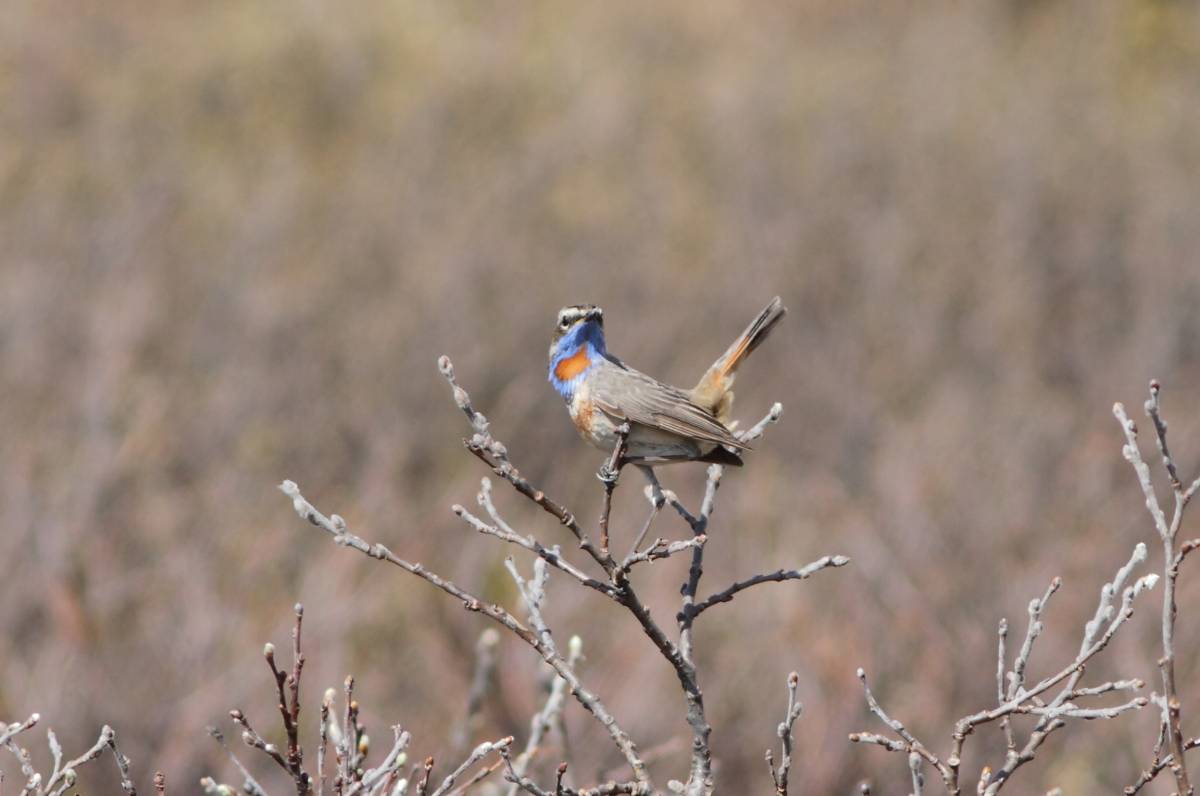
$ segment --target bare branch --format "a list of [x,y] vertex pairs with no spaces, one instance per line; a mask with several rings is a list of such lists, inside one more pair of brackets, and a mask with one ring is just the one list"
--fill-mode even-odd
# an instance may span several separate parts
[[789,776],[792,763],[792,730],[803,709],[803,705],[797,698],[799,675],[793,671],[787,679],[788,693],[788,704],[784,721],[777,726],[777,734],[781,743],[781,758],[778,770],[774,766],[770,750],[765,753],[777,796],[788,796]]
[[783,570],[757,575],[735,583],[726,589],[706,598],[691,608],[691,614],[693,618],[717,604],[731,601],[737,593],[756,585],[771,582],[780,582],[790,580],[803,580],[824,569],[841,567],[850,563],[850,559],[840,555],[827,555],[799,569]]
[[513,738],[509,736],[496,741],[479,744],[463,762],[443,780],[440,786],[433,792],[432,796],[444,796],[453,788],[455,781],[484,758],[502,749],[506,749],[511,745]]
[[[522,536],[516,533],[506,524],[489,525],[473,515],[460,505],[456,504],[451,507],[453,512],[482,534],[493,536],[504,541],[521,547],[534,553],[579,582],[610,597],[614,597],[615,589],[611,584],[592,578],[564,559],[558,546],[547,548],[532,536]],[[488,485],[479,495],[481,503],[486,499],[490,504],[490,481],[484,478],[484,483]]]
[[344,793],[348,796],[361,792],[385,794],[389,792],[393,783],[401,778],[407,759],[404,753],[411,741],[411,736],[398,725],[393,726],[393,745],[384,759],[379,765],[364,772],[361,779],[345,788]]
[[490,467],[499,476],[570,530],[577,540],[580,548],[586,552],[609,573],[613,565],[611,557],[597,549],[572,514],[527,481],[508,459],[506,447],[492,437],[488,430],[488,422],[482,414],[474,410],[467,392],[457,384],[452,363],[448,357],[443,356],[438,359],[438,368],[451,386],[456,404],[464,411],[476,433],[472,438],[464,441],[466,448]]
[[536,633],[528,628],[500,606],[486,603],[448,580],[430,571],[421,565],[412,563],[398,557],[381,544],[371,544],[347,531],[344,520],[336,514],[328,518],[315,509],[302,495],[294,482],[286,481],[279,488],[292,499],[294,508],[300,516],[333,536],[336,543],[352,548],[368,556],[394,565],[425,580],[461,601],[467,610],[481,613],[504,627],[530,646],[568,682],[572,693],[584,708],[604,726],[615,744],[629,763],[639,782],[648,783],[648,776],[633,743],[596,695],[584,687],[563,658],[545,645]]
[[[1128,796],[1136,794],[1162,771],[1172,767],[1174,763],[1174,758],[1172,754],[1168,754],[1167,756],[1155,762],[1151,768],[1143,771],[1138,780],[1132,785],[1125,788],[1124,793]],[[1200,736],[1188,740],[1184,745],[1185,752],[1200,746]]]
[[[999,706],[961,718],[954,727],[950,754],[942,761],[900,722],[886,715],[867,686],[863,671],[859,670],[868,706],[901,740],[863,732],[851,735],[851,741],[876,744],[892,751],[914,754],[937,769],[949,794],[960,794],[959,771],[965,739],[981,724],[1000,720],[1006,741],[1005,764],[994,773],[987,767],[979,778],[978,793],[994,796],[1019,767],[1030,760],[1047,737],[1070,720],[1110,719],[1145,706],[1149,701],[1141,696],[1115,706],[1091,708],[1079,706],[1074,700],[1125,690],[1135,690],[1145,685],[1138,679],[1112,681],[1089,687],[1079,687],[1086,663],[1107,646],[1113,635],[1132,616],[1134,599],[1157,584],[1157,575],[1145,575],[1126,587],[1135,567],[1146,559],[1146,545],[1138,544],[1127,563],[1118,569],[1112,581],[1103,585],[1095,614],[1085,625],[1078,655],[1071,663],[1030,687],[1025,686],[1025,671],[1035,643],[1042,631],[1041,614],[1052,595],[1060,588],[1061,580],[1054,578],[1043,596],[1029,603],[1029,626],[1005,685],[1007,622],[1000,622],[996,684]],[[1014,715],[1033,715],[1039,718],[1026,744],[1018,750],[1009,718]],[[1041,696],[1057,686],[1061,686],[1055,696],[1047,702]],[[1120,605],[1115,604],[1116,595],[1121,595]]]
[[[511,766],[519,776],[525,774],[531,761],[539,751],[546,734],[561,715],[565,701],[566,681],[559,677],[555,677],[551,685],[550,692],[542,709],[534,715],[531,721],[530,734],[524,749]],[[568,664],[573,668],[577,665],[582,654],[582,640],[577,636],[572,636],[568,646]],[[513,782],[507,792],[508,796],[515,796],[519,785]]]
[[500,639],[500,633],[494,628],[488,627],[481,633],[475,647],[475,665],[471,684],[468,691],[466,711],[464,718],[454,734],[454,746],[460,753],[467,748],[477,719],[482,707],[484,699],[493,682],[496,663],[496,652]]
[[77,768],[100,757],[107,748],[111,752],[120,774],[122,790],[129,796],[136,796],[136,790],[130,775],[130,762],[119,750],[115,731],[108,724],[103,727],[96,742],[81,755],[67,762],[63,762],[63,751],[53,730],[47,730],[47,741],[53,761],[53,767],[50,775],[46,777],[36,771],[29,751],[16,743],[17,736],[33,728],[40,720],[40,714],[34,713],[23,722],[0,723],[0,746],[9,750],[17,759],[26,782],[22,790],[22,796],[60,796],[77,784]]
[[650,563],[654,561],[664,559],[678,553],[693,549],[704,544],[708,538],[703,534],[688,540],[669,541],[663,538],[657,538],[644,550],[640,552],[631,552],[620,564],[619,571],[624,576],[628,574],[631,569],[639,563]]
[[[1159,663],[1163,686],[1162,717],[1164,732],[1160,735],[1170,749],[1173,762],[1170,767],[1179,793],[1188,796],[1195,792],[1186,766],[1184,737],[1181,716],[1181,702],[1176,684],[1174,630],[1177,613],[1176,586],[1180,564],[1196,546],[1186,542],[1177,549],[1176,540],[1187,507],[1192,497],[1200,487],[1200,478],[1184,489],[1167,442],[1167,423],[1162,416],[1160,400],[1161,386],[1156,379],[1149,384],[1149,397],[1143,407],[1155,428],[1157,444],[1174,498],[1174,510],[1169,525],[1155,494],[1149,468],[1142,459],[1138,445],[1136,425],[1131,421],[1120,403],[1114,405],[1113,412],[1120,423],[1126,439],[1123,454],[1133,467],[1146,498],[1146,506],[1152,517],[1162,543],[1164,587],[1161,623],[1162,653]],[[1152,777],[1163,769],[1158,766],[1162,745],[1155,748],[1154,760],[1148,770]]]
[[242,790],[251,796],[267,796],[265,791],[245,767],[226,743],[224,735],[219,728],[210,726],[208,730],[209,735],[223,748],[235,766],[243,776],[243,783]]
[[902,751],[916,754],[936,768],[948,784],[955,778],[952,770],[910,732],[903,723],[889,716],[879,704],[870,690],[864,669],[858,668],[857,675],[863,688],[868,707],[877,717],[903,740],[902,745],[896,742],[882,743],[880,737],[865,733],[850,734],[851,742],[865,742],[883,745],[891,751]]

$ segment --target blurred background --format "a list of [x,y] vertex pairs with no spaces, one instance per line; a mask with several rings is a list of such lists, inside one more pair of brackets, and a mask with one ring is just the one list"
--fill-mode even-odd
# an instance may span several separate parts
[[[763,755],[784,712],[788,671],[801,674],[795,781],[805,794],[849,793],[865,778],[883,795],[909,792],[904,759],[845,741],[849,731],[881,728],[865,709],[854,669],[865,666],[884,705],[944,754],[953,719],[994,703],[995,627],[1002,615],[1022,634],[1027,604],[1055,574],[1065,578],[1030,666],[1036,678],[1070,662],[1101,585],[1152,531],[1110,407],[1121,399],[1139,421],[1148,379],[1160,378],[1180,466],[1193,477],[1200,462],[1200,79],[1200,28],[1191,4],[1158,1],[688,3],[56,2],[6,6],[0,35],[0,719],[40,712],[72,752],[113,723],[144,787],[157,767],[184,793],[204,774],[239,781],[204,729],[240,706],[263,732],[278,733],[262,642],[286,648],[293,602],[307,605],[306,727],[313,729],[321,691],[354,672],[367,726],[381,746],[396,721],[415,733],[414,758],[451,749],[484,621],[424,583],[341,549],[296,517],[274,486],[289,477],[325,512],[340,512],[359,533],[519,610],[498,543],[470,532],[448,509],[472,504],[485,468],[460,447],[467,428],[434,364],[445,353],[523,472],[588,519],[599,513],[598,454],[578,439],[544,369],[556,309],[583,300],[605,306],[610,348],[640,370],[690,385],[772,295],[782,294],[792,313],[742,371],[737,412],[748,423],[781,400],[785,418],[721,487],[702,591],[832,552],[852,556],[852,566],[803,583],[768,584],[705,616],[697,642],[723,792],[768,792]],[[551,583],[549,616],[560,637],[583,636],[588,680],[648,754],[660,783],[685,772],[688,734],[673,673],[618,610],[560,580]],[[1149,709],[1131,718],[1073,726],[1053,737],[1011,787],[1017,792],[1117,792],[1148,762],[1157,720]],[[474,739],[524,732],[542,697],[540,668],[526,647],[503,640],[498,680]],[[1156,677],[1158,597],[1151,597],[1089,675]],[[1186,731],[1200,732],[1200,574],[1184,571],[1179,645]],[[620,768],[597,724],[572,704],[566,722],[578,777]],[[641,589],[668,623],[685,570],[674,560],[641,571]],[[519,529],[566,543],[561,527],[501,488],[499,506]],[[618,491],[613,535],[629,540],[646,511],[637,478]],[[969,741],[966,768],[1001,762],[1002,739],[990,729]],[[705,468],[680,465],[662,477],[694,506]],[[265,762],[246,753],[264,784],[289,787]],[[86,773],[84,782],[114,786],[106,761]],[[665,514],[655,532],[679,537],[684,525]],[[555,741],[537,769],[545,776],[563,753]]]

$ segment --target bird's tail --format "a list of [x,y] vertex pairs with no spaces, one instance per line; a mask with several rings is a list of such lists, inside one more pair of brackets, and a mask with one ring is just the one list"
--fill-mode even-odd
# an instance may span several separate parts
[[692,391],[692,399],[697,405],[710,409],[722,423],[729,424],[732,408],[733,397],[732,388],[737,369],[750,353],[762,343],[787,311],[777,295],[757,316],[719,359],[713,363]]

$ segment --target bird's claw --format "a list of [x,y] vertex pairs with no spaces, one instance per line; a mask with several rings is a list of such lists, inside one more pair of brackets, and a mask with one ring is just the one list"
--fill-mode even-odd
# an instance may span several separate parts
[[619,470],[613,467],[606,461],[599,469],[596,475],[598,479],[607,486],[615,485],[619,476]]

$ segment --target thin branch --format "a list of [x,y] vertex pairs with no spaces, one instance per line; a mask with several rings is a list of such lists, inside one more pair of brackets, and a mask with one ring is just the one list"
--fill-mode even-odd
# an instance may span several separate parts
[[[687,796],[700,796],[711,792],[711,775],[712,765],[709,741],[711,727],[707,719],[694,661],[694,610],[697,590],[703,573],[704,544],[698,544],[692,548],[692,556],[687,578],[681,589],[681,609],[677,616],[679,631],[679,657],[681,665],[678,669],[687,702],[687,721],[692,731],[692,760],[687,787]],[[712,464],[708,469],[705,492],[699,515],[689,523],[695,540],[704,536],[724,469],[720,464]]]
[[[1163,770],[1171,767],[1174,762],[1173,754],[1169,754],[1165,757],[1156,761],[1152,767],[1142,772],[1137,781],[1124,789],[1125,796],[1133,796],[1156,777]],[[1184,745],[1185,752],[1200,746],[1200,736],[1188,740]]]
[[790,580],[803,580],[824,569],[841,567],[850,563],[850,559],[840,555],[827,555],[799,569],[781,570],[771,573],[760,574],[735,583],[723,591],[713,594],[691,607],[691,615],[693,619],[701,613],[717,604],[731,601],[738,593],[753,586],[770,582],[780,582]]
[[243,777],[243,783],[242,790],[250,796],[267,796],[266,792],[250,773],[226,743],[223,733],[218,727],[209,726],[208,731],[209,735],[222,747]]
[[444,779],[439,787],[433,792],[432,796],[445,796],[453,787],[457,779],[465,774],[467,770],[479,763],[482,759],[502,749],[507,749],[511,744],[513,739],[510,735],[497,741],[480,743],[465,760]]
[[379,765],[363,773],[361,780],[350,785],[344,792],[345,796],[350,796],[363,791],[379,793],[386,793],[390,791],[392,783],[400,778],[407,759],[404,753],[411,741],[411,736],[398,725],[393,726],[393,744],[385,758]]
[[296,602],[294,609],[296,620],[292,633],[293,647],[293,667],[289,674],[276,666],[274,655],[274,645],[269,643],[264,646],[264,657],[275,680],[278,698],[278,706],[287,739],[287,750],[284,758],[286,768],[293,778],[298,796],[305,796],[311,789],[311,779],[303,768],[303,754],[298,740],[299,728],[299,687],[304,658],[301,652],[301,629],[303,614],[303,606]]
[[430,755],[424,761],[422,774],[416,790],[416,796],[426,796],[434,764],[434,758]]
[[494,628],[488,627],[480,635],[475,647],[475,667],[468,692],[466,710],[464,717],[454,734],[453,745],[460,753],[468,747],[486,695],[493,683],[496,665],[496,652],[500,639],[500,633]]
[[473,408],[468,393],[456,383],[452,361],[443,355],[438,361],[439,370],[451,386],[455,402],[468,418],[476,433],[470,439],[464,440],[465,447],[517,490],[568,528],[578,541],[578,545],[609,573],[615,565],[610,556],[596,548],[573,515],[560,504],[551,499],[525,479],[508,459],[506,447],[490,435],[487,418]]
[[924,778],[921,770],[922,758],[916,751],[909,753],[908,761],[911,774],[913,789],[912,796],[923,796],[924,786]]
[[325,763],[328,745],[332,706],[336,695],[334,689],[328,688],[323,696],[320,711],[320,724],[318,737],[319,739],[317,756],[318,778],[318,796],[324,796],[326,780]]
[[132,796],[134,792],[132,784],[129,780],[129,761],[118,752],[115,743],[115,731],[109,726],[105,724],[95,744],[80,756],[68,762],[61,768],[56,777],[47,780],[41,792],[50,793],[61,792],[67,788],[60,788],[61,785],[73,784],[76,776],[76,769],[83,764],[99,758],[106,747],[112,750],[122,777],[122,788]]
[[[512,765],[518,775],[525,775],[530,763],[540,750],[546,734],[561,715],[565,702],[566,680],[556,676],[552,682],[549,693],[542,709],[535,714],[531,720],[529,737],[523,750]],[[582,655],[582,640],[577,636],[573,636],[568,643],[568,664],[573,668],[577,665]],[[513,782],[507,791],[507,796],[515,796],[519,786]]]
[[[505,524],[490,525],[472,514],[461,505],[455,504],[450,508],[453,512],[482,534],[493,536],[505,542],[519,546],[534,553],[582,584],[613,598],[616,589],[612,584],[592,578],[564,559],[558,546],[547,548],[532,536],[522,536],[514,532]],[[486,498],[490,503],[490,481],[484,479],[487,488],[479,494],[481,502]]]
[[[851,741],[879,745],[890,751],[915,754],[938,771],[949,794],[960,794],[959,771],[965,739],[981,724],[1000,720],[1005,734],[1007,752],[1004,764],[994,775],[989,767],[980,776],[978,793],[994,796],[1019,767],[1030,760],[1049,735],[1065,725],[1067,719],[1089,720],[1113,718],[1149,704],[1147,699],[1139,697],[1119,705],[1094,708],[1081,707],[1073,700],[1143,687],[1144,683],[1135,679],[1112,681],[1092,687],[1079,687],[1086,663],[1107,646],[1116,631],[1132,616],[1134,598],[1154,587],[1159,577],[1149,574],[1126,586],[1134,568],[1146,559],[1146,545],[1138,544],[1128,562],[1118,569],[1112,581],[1103,586],[1094,617],[1086,623],[1078,654],[1069,665],[1027,688],[1024,674],[1035,642],[1042,631],[1041,612],[1061,583],[1056,577],[1040,599],[1033,599],[1029,606],[1029,627],[1005,683],[1007,622],[1000,623],[996,685],[999,706],[961,718],[955,725],[950,753],[943,761],[902,724],[885,713],[868,688],[863,670],[858,670],[869,709],[899,736],[899,740],[872,733],[852,733]],[[1026,744],[1018,750],[1009,719],[1013,715],[1033,715],[1039,718]],[[1062,686],[1048,703],[1041,696],[1057,686]],[[1120,594],[1119,606],[1114,602]]]
[[687,540],[669,541],[663,538],[657,538],[645,549],[640,552],[631,552],[620,564],[619,571],[623,577],[628,575],[631,569],[639,563],[650,563],[704,545],[708,538],[702,534]]
[[636,782],[615,783],[611,782],[592,788],[577,790],[565,787],[562,783],[562,774],[566,772],[561,766],[556,786],[556,790],[552,793],[541,788],[531,779],[515,771],[511,759],[506,750],[502,750],[501,753],[506,769],[505,779],[519,786],[521,790],[534,796],[621,796],[626,795],[635,796],[643,792],[644,784]]
[[797,672],[792,672],[787,679],[788,693],[788,704],[784,721],[778,725],[777,732],[781,745],[781,759],[778,769],[774,766],[771,751],[767,751],[766,758],[777,796],[788,796],[789,776],[792,763],[792,732],[794,724],[801,714],[803,706],[797,697],[799,678]]
[[[1176,682],[1174,632],[1177,613],[1176,586],[1180,565],[1185,557],[1195,547],[1186,543],[1177,550],[1176,541],[1188,503],[1200,485],[1200,477],[1185,490],[1167,442],[1168,423],[1162,418],[1160,398],[1161,384],[1153,379],[1149,386],[1149,397],[1143,406],[1155,429],[1157,445],[1174,499],[1173,516],[1168,524],[1153,487],[1150,470],[1141,456],[1137,438],[1138,428],[1128,417],[1122,404],[1116,403],[1112,409],[1127,439],[1121,452],[1134,468],[1146,499],[1146,506],[1153,519],[1162,544],[1164,559],[1164,582],[1161,624],[1162,654],[1159,663],[1163,686],[1163,716],[1164,736],[1174,761],[1170,767],[1179,794],[1189,796],[1195,792],[1186,766],[1184,736],[1182,728],[1181,705]],[[1155,760],[1149,770],[1154,770],[1159,763],[1160,746],[1155,753]]]
[[448,580],[428,570],[422,565],[412,563],[398,557],[381,544],[371,544],[348,532],[344,520],[337,515],[327,517],[315,509],[302,495],[294,482],[284,480],[279,489],[292,499],[293,507],[300,516],[332,536],[337,544],[349,547],[377,560],[385,561],[425,580],[461,601],[465,609],[483,614],[504,627],[530,646],[568,682],[572,693],[584,708],[604,726],[615,744],[630,765],[639,782],[649,785],[647,772],[637,754],[636,747],[597,696],[582,684],[567,664],[566,660],[544,644],[537,634],[519,621],[499,605],[487,603]]
[[1170,529],[1154,489],[1149,467],[1142,458],[1137,443],[1137,426],[1128,417],[1124,407],[1120,402],[1113,406],[1113,412],[1126,436],[1126,444],[1122,450],[1123,455],[1134,469],[1145,497],[1145,504],[1153,519],[1157,530],[1161,538],[1168,538]]
[[916,754],[937,769],[948,784],[953,781],[954,775],[950,767],[941,761],[936,754],[918,740],[906,727],[902,722],[889,716],[880,705],[869,688],[865,671],[859,667],[857,674],[863,688],[868,707],[882,722],[903,739],[903,743],[893,742],[881,743],[881,737],[863,733],[851,734],[850,740],[854,742],[867,742],[882,745],[892,751],[903,751]]
[[23,722],[17,722],[0,726],[0,746],[7,745],[11,739],[33,727],[40,721],[40,714],[34,712]]

